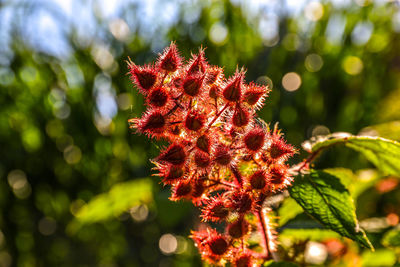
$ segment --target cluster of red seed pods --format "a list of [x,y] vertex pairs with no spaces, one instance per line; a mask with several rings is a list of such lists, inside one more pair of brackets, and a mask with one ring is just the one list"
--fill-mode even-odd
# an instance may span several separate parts
[[[203,221],[220,223],[225,226],[225,233],[219,233],[211,227],[192,232],[192,236],[204,260],[217,265],[230,261],[233,266],[253,266],[262,259],[269,258],[274,244],[273,236],[267,212],[261,208],[264,200],[289,185],[292,180],[286,160],[295,153],[295,149],[285,142],[277,127],[271,130],[267,124],[257,118],[256,111],[261,108],[269,91],[268,87],[244,82],[245,72],[242,68],[227,80],[224,76],[223,69],[209,64],[202,48],[185,64],[181,58],[175,44],[171,43],[159,57],[154,65],[139,66],[132,62],[128,61],[129,73],[132,80],[146,100],[147,110],[141,118],[129,119],[130,127],[152,138],[167,140],[170,144],[153,161],[155,168],[163,183],[172,187],[172,195],[170,199],[174,201],[186,199],[201,207]],[[249,248],[248,239],[258,235],[262,250]]]

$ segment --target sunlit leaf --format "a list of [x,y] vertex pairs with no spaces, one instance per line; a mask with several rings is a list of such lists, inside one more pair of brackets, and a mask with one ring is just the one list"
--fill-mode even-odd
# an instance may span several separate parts
[[146,179],[139,179],[114,185],[109,192],[101,194],[95,197],[87,204],[80,209],[76,215],[79,222],[84,223],[92,223],[108,219],[119,215],[131,207],[143,203],[147,203],[151,202],[153,198],[152,191],[152,183],[150,179],[144,178]]
[[379,137],[355,136],[347,134],[336,133],[328,136],[322,136],[303,143],[303,148],[310,152],[314,152],[335,145],[342,144],[352,149],[361,153],[379,169],[385,174],[390,175],[395,175],[400,176],[400,143],[395,141]]
[[365,251],[361,256],[361,266],[366,266],[364,267],[371,266],[375,266],[379,267],[384,266],[393,266],[396,262],[396,256],[394,252],[388,249],[379,249],[374,252],[369,251]]
[[284,225],[290,220],[294,218],[299,214],[303,212],[303,210],[295,200],[291,198],[286,198],[283,202],[281,206],[278,211],[279,219],[279,226],[283,226]]
[[373,249],[363,230],[359,228],[355,212],[355,208],[351,197],[348,190],[344,187],[339,178],[326,172],[313,170],[309,174],[305,174],[297,177],[289,191],[292,197],[302,206],[305,211],[324,225],[342,235],[358,242],[364,246]]
[[389,231],[385,234],[382,240],[382,244],[387,247],[399,247],[400,249],[400,228],[396,228]]
[[389,122],[375,125],[372,125],[362,129],[359,134],[360,135],[365,135],[378,136],[398,141],[400,141],[400,121],[393,121]]
[[318,229],[312,228],[314,229],[286,229],[282,231],[279,235],[279,239],[281,240],[286,239],[292,239],[306,241],[306,240],[321,241],[332,238],[340,238],[339,234],[331,230],[325,229]]
[[280,261],[281,262],[269,261],[267,262],[262,266],[275,267],[298,267],[298,265],[294,263],[290,262]]

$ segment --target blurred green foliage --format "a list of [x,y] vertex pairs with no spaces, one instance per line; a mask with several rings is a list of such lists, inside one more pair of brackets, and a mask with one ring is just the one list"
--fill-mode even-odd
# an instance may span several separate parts
[[[223,66],[228,74],[232,74],[237,66],[247,66],[247,80],[270,85],[273,91],[259,114],[266,122],[279,123],[289,142],[299,148],[302,141],[316,135],[339,131],[355,133],[371,129],[385,136],[399,140],[397,127],[390,123],[400,119],[400,29],[399,8],[394,1],[355,1],[342,6],[327,1],[313,10],[307,1],[299,13],[291,12],[285,4],[275,4],[275,9],[250,10],[245,1],[184,1],[176,5],[178,20],[166,29],[147,35],[143,31],[141,1],[118,13],[121,19],[129,22],[130,34],[124,39],[110,26],[112,21],[98,16],[94,7],[96,38],[86,40],[71,23],[65,35],[68,45],[67,56],[55,56],[29,41],[24,30],[24,17],[42,8],[36,5],[20,6],[0,0],[0,12],[7,10],[15,17],[10,32],[9,51],[1,55],[0,74],[0,266],[201,266],[199,257],[187,235],[199,224],[198,213],[189,203],[173,203],[168,200],[168,188],[162,188],[157,178],[151,178],[152,184],[132,189],[131,196],[123,185],[136,186],[138,179],[152,175],[149,159],[155,157],[161,144],[130,132],[126,120],[143,112],[143,100],[130,83],[125,62],[129,55],[138,65],[153,61],[162,47],[174,39],[185,58],[203,44],[210,64]],[[391,214],[399,217],[400,190],[398,183],[386,192],[378,182],[370,182],[356,198],[359,219],[384,218]],[[340,166],[355,169],[372,167],[367,160],[355,153],[338,148],[321,156],[317,164],[322,167]],[[93,222],[73,231],[71,226],[88,202],[114,190],[120,193],[112,201],[125,203],[114,210],[110,199],[104,199],[97,214],[86,213],[87,221]],[[172,233],[178,246],[171,253],[161,247],[160,238],[168,233]],[[287,220],[286,228],[308,225],[309,219],[300,214]],[[375,247],[379,248],[383,233],[391,226],[387,225],[370,235]],[[361,176],[370,181],[371,173],[363,172]],[[162,8],[159,0],[151,9],[158,10]],[[277,30],[274,36],[273,24],[265,22],[276,21]],[[364,263],[374,256],[362,255]],[[306,154],[302,152],[295,160],[299,160]]]

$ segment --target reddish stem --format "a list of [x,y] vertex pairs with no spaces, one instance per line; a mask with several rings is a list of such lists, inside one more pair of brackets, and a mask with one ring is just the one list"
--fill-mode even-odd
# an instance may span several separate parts
[[219,117],[226,109],[229,105],[229,103],[225,103],[227,104],[219,111],[211,122],[208,126],[206,130],[207,132],[210,128]]
[[269,245],[269,240],[267,232],[267,227],[265,223],[264,216],[262,210],[262,208],[261,207],[259,211],[257,211],[256,215],[259,221],[259,229],[258,229],[261,235],[262,243],[262,244],[264,248],[264,254],[263,256],[264,260],[267,260],[271,258],[271,253]]

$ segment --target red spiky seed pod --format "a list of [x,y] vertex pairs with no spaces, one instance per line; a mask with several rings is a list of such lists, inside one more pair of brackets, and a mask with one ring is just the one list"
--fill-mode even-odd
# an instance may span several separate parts
[[242,252],[244,251],[239,251],[241,252],[235,253],[235,257],[232,263],[234,267],[250,267],[254,266],[253,263],[253,255],[248,251]]
[[268,150],[269,153],[271,158],[276,159],[284,157],[286,158],[293,155],[295,153],[295,149],[280,138],[274,138]]
[[229,240],[224,236],[220,234],[214,229],[208,228],[207,230],[199,231],[192,231],[192,235],[190,236],[194,241],[200,252],[202,256],[202,258],[215,265],[226,253],[227,255],[230,248]]
[[230,102],[238,102],[240,99],[242,94],[242,90],[244,77],[244,72],[242,71],[239,72],[237,71],[234,76],[230,79],[229,79],[224,88],[222,93],[225,99]]
[[192,199],[193,203],[197,206],[203,204],[204,200],[205,201],[202,197],[203,195],[206,191],[206,186],[203,181],[207,179],[207,177],[198,177],[200,178],[196,179],[193,185],[192,194]]
[[157,72],[153,66],[149,65],[147,65],[143,67],[138,66],[132,62],[131,61],[128,63],[129,73],[130,71],[132,81],[136,84],[141,93],[145,94],[149,93],[148,92],[153,86],[156,82],[157,78]]
[[232,117],[232,124],[237,127],[243,127],[247,125],[249,125],[248,124],[250,120],[250,116],[249,112],[244,109],[238,104],[239,105],[236,105],[234,113]]
[[246,91],[243,96],[243,101],[247,103],[248,105],[253,106],[261,105],[263,101],[264,98],[268,92],[268,87],[264,86],[259,86],[253,83],[250,83]]
[[186,153],[184,148],[183,145],[179,144],[171,144],[168,148],[159,155],[156,160],[158,161],[165,162],[169,163],[173,165],[181,165],[185,163],[186,159]]
[[202,49],[200,49],[198,54],[193,56],[190,62],[189,63],[189,67],[187,73],[189,75],[195,74],[198,73],[205,73],[205,72],[207,68],[207,63],[205,59],[204,50]]
[[183,168],[179,166],[170,165],[168,168],[166,168],[164,172],[159,175],[163,177],[163,180],[162,180],[164,184],[172,184],[176,182],[178,180],[182,178],[183,178],[185,173]]
[[246,235],[250,231],[248,222],[243,218],[245,217],[240,217],[237,220],[227,225],[227,229],[226,231],[233,239],[237,239],[242,237]]
[[193,75],[185,78],[182,83],[183,90],[186,95],[193,97],[198,96],[201,92],[200,88],[201,89],[205,75]]
[[200,168],[205,168],[209,167],[211,162],[210,157],[208,154],[202,151],[196,151],[194,157],[196,166]]
[[232,193],[229,199],[230,201],[229,205],[232,209],[240,214],[244,214],[251,210],[253,207],[253,201],[249,193],[248,192],[240,191],[236,191]]
[[158,68],[167,72],[174,72],[181,66],[182,62],[182,60],[177,50],[175,43],[171,42],[170,46],[164,50],[162,54],[161,54],[157,63]]
[[209,93],[209,97],[215,100],[216,99],[218,98],[219,92],[219,86],[214,84],[210,86]]
[[216,147],[213,156],[216,163],[223,166],[226,166],[230,164],[232,160],[232,154],[229,147],[225,145],[221,144],[217,146]]
[[131,123],[131,127],[137,129],[140,133],[144,133],[152,136],[154,135],[156,136],[164,132],[166,124],[166,120],[164,115],[160,112],[156,110],[146,112],[142,118],[140,119],[133,119],[129,120],[129,123]]
[[168,100],[169,96],[166,90],[162,87],[158,87],[151,90],[147,97],[147,100],[148,104],[154,107],[159,108],[165,106]]
[[229,245],[228,240],[227,242],[226,238],[221,235],[210,239],[207,243],[211,251],[214,255],[221,256],[227,252]]
[[178,183],[173,186],[172,190],[173,192],[171,197],[169,198],[174,201],[175,201],[183,199],[189,199],[191,198],[192,188],[193,190],[192,185],[189,180],[179,180]]
[[210,152],[210,139],[205,135],[201,135],[196,141],[196,147],[205,152],[208,153]]
[[254,189],[259,190],[265,188],[265,187],[267,184],[268,176],[267,178],[267,174],[264,170],[260,169],[262,170],[258,170],[249,177],[249,180],[248,178],[251,188]]
[[289,184],[290,182],[290,178],[288,175],[288,169],[286,165],[282,164],[275,164],[271,166],[270,166],[269,170],[270,178],[270,182],[274,187],[279,189],[283,188]]
[[211,84],[217,83],[222,75],[223,69],[215,66],[212,67],[207,70],[206,83],[208,85],[213,85]]
[[265,141],[266,134],[262,128],[257,127],[251,130],[245,135],[244,140],[245,145],[248,150],[255,152],[259,151],[263,146]]
[[197,131],[201,129],[204,125],[206,119],[204,115],[199,113],[200,112],[193,111],[188,113],[185,119],[185,127],[190,130],[193,131]]
[[217,222],[225,220],[229,214],[229,209],[226,205],[224,199],[220,196],[215,196],[217,197],[213,197],[209,200],[207,202],[205,206],[202,210],[202,215],[201,215],[204,221],[208,221]]

